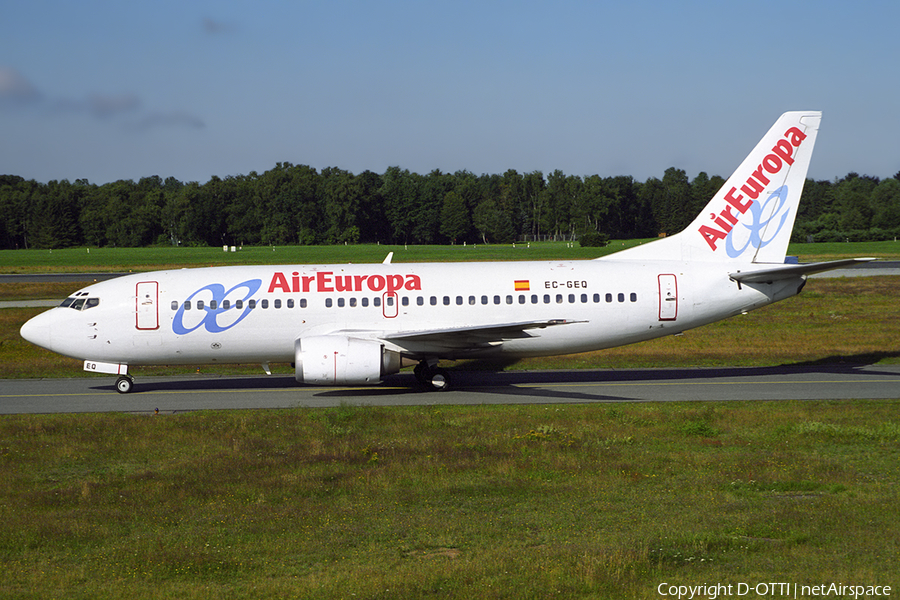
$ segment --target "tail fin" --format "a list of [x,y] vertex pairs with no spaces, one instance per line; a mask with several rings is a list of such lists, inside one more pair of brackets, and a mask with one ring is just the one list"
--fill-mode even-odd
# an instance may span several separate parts
[[786,112],[776,122],[694,221],[683,231],[673,236],[618,253],[610,257],[616,259],[680,259],[686,261],[702,261],[744,263],[783,263],[798,207],[821,117],[821,111]]

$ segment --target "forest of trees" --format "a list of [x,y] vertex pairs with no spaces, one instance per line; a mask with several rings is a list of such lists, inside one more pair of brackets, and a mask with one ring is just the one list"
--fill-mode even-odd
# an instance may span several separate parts
[[[564,175],[563,171],[519,173],[512,169],[501,175],[476,175],[467,171],[421,175],[393,166],[380,175],[368,170],[357,175],[334,167],[318,171],[308,166],[279,163],[266,173],[213,178],[205,184],[155,176],[96,185],[83,180],[40,183],[13,175],[0,175],[0,249],[94,246],[137,247],[151,245],[267,245],[365,243],[409,244],[478,243],[506,243],[522,239],[571,238],[594,231],[619,239],[654,237],[664,232],[670,235],[686,227],[725,181],[702,172],[691,181],[683,170],[669,168],[662,177],[639,182],[628,176],[609,177]],[[794,232],[794,241],[857,241],[891,239],[900,236],[900,173],[886,180],[852,173],[834,181],[807,180]]]

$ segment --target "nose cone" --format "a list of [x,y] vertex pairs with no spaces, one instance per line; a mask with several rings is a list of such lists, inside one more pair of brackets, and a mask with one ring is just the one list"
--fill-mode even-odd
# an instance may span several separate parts
[[20,335],[29,342],[36,345],[47,349],[51,349],[51,329],[50,324],[51,320],[48,316],[52,310],[36,316],[26,322],[20,329]]

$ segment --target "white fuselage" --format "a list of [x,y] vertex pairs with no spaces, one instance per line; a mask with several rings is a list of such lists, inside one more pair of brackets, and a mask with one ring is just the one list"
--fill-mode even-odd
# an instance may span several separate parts
[[[131,275],[91,285],[75,297],[88,300],[78,308],[58,307],[31,320],[22,331],[27,338],[58,353],[81,359],[129,365],[294,362],[297,339],[332,334],[382,341],[387,349],[416,360],[499,354],[516,357],[573,353],[617,346],[677,333],[795,295],[805,282],[802,276],[769,284],[739,285],[729,279],[727,266],[716,263],[649,262],[590,260],[586,261],[478,263],[245,266],[174,270]],[[390,334],[426,331],[454,331],[496,324],[564,320],[564,325],[528,329],[463,346],[432,339],[395,339]]]

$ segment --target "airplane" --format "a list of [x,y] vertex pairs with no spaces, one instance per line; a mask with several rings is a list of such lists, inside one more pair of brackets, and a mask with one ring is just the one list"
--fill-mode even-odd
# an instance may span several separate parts
[[138,273],[90,285],[22,325],[21,337],[39,346],[83,361],[85,371],[117,375],[116,391],[128,394],[135,384],[129,368],[144,365],[258,363],[269,374],[269,363],[293,363],[297,382],[318,385],[377,385],[383,377],[413,364],[416,379],[434,391],[450,389],[450,374],[438,365],[441,359],[534,357],[599,350],[675,334],[790,298],[802,291],[808,275],[873,259],[854,259],[804,264],[786,263],[786,252],[821,119],[821,111],[783,113],[694,221],[682,232],[593,260],[393,264],[391,254],[380,264],[229,266]]

